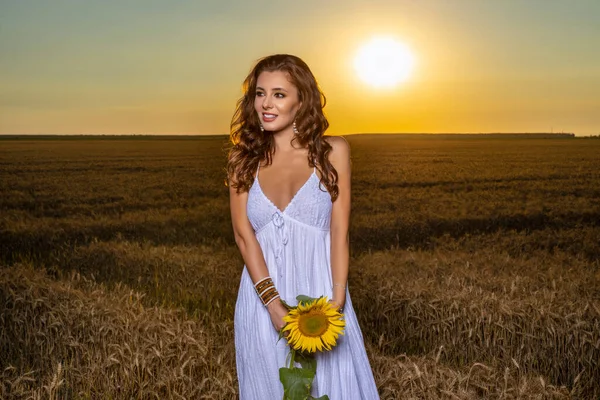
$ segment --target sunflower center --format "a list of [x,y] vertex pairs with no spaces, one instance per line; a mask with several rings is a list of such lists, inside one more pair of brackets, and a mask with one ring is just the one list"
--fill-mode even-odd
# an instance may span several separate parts
[[319,337],[323,335],[328,329],[329,323],[327,316],[319,310],[314,310],[314,309],[300,315],[298,319],[298,328],[302,335],[312,337]]

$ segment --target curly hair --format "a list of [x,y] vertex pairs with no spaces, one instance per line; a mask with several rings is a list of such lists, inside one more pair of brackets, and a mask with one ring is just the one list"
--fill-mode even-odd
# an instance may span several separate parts
[[297,89],[301,106],[296,115],[297,133],[292,141],[296,141],[301,146],[308,149],[308,164],[320,172],[322,185],[328,190],[333,202],[337,198],[339,190],[337,185],[338,173],[328,159],[328,155],[333,147],[324,139],[324,134],[329,124],[323,112],[326,100],[314,76],[305,62],[296,56],[285,54],[276,54],[260,59],[243,82],[243,95],[238,101],[230,126],[230,139],[232,146],[229,151],[227,170],[228,181],[238,193],[249,190],[254,181],[254,174],[259,164],[264,161],[269,166],[272,162],[272,157],[275,151],[273,132],[261,131],[259,118],[254,108],[255,93],[258,77],[263,72],[281,71],[287,73],[290,81]]

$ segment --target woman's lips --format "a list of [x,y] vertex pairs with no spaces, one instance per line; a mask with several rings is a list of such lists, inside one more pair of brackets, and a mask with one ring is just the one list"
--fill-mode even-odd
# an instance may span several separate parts
[[277,116],[278,115],[272,114],[263,113],[263,121],[266,122],[271,122],[275,120]]

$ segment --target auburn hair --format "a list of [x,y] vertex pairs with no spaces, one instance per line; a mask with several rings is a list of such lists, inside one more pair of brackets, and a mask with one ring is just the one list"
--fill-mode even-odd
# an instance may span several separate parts
[[273,134],[268,131],[261,131],[259,119],[254,107],[258,77],[263,72],[281,71],[287,73],[289,81],[297,88],[301,105],[295,117],[297,132],[292,140],[308,150],[308,164],[320,172],[322,185],[327,189],[333,201],[337,198],[339,190],[337,185],[338,173],[328,159],[328,155],[333,147],[323,138],[329,124],[323,112],[326,100],[314,76],[305,62],[298,57],[286,54],[276,54],[260,59],[243,82],[243,95],[238,101],[230,126],[230,138],[231,146],[229,150],[227,169],[228,182],[238,193],[248,191],[254,182],[254,175],[261,161],[270,166],[275,149]]

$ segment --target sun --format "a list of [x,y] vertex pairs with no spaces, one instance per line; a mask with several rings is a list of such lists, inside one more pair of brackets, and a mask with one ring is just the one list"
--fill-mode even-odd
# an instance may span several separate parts
[[410,49],[405,45],[397,41],[390,37],[375,37],[360,48],[355,57],[354,62],[354,68],[359,78],[366,83],[377,88],[392,88],[408,79],[412,73],[415,62],[414,57]]

